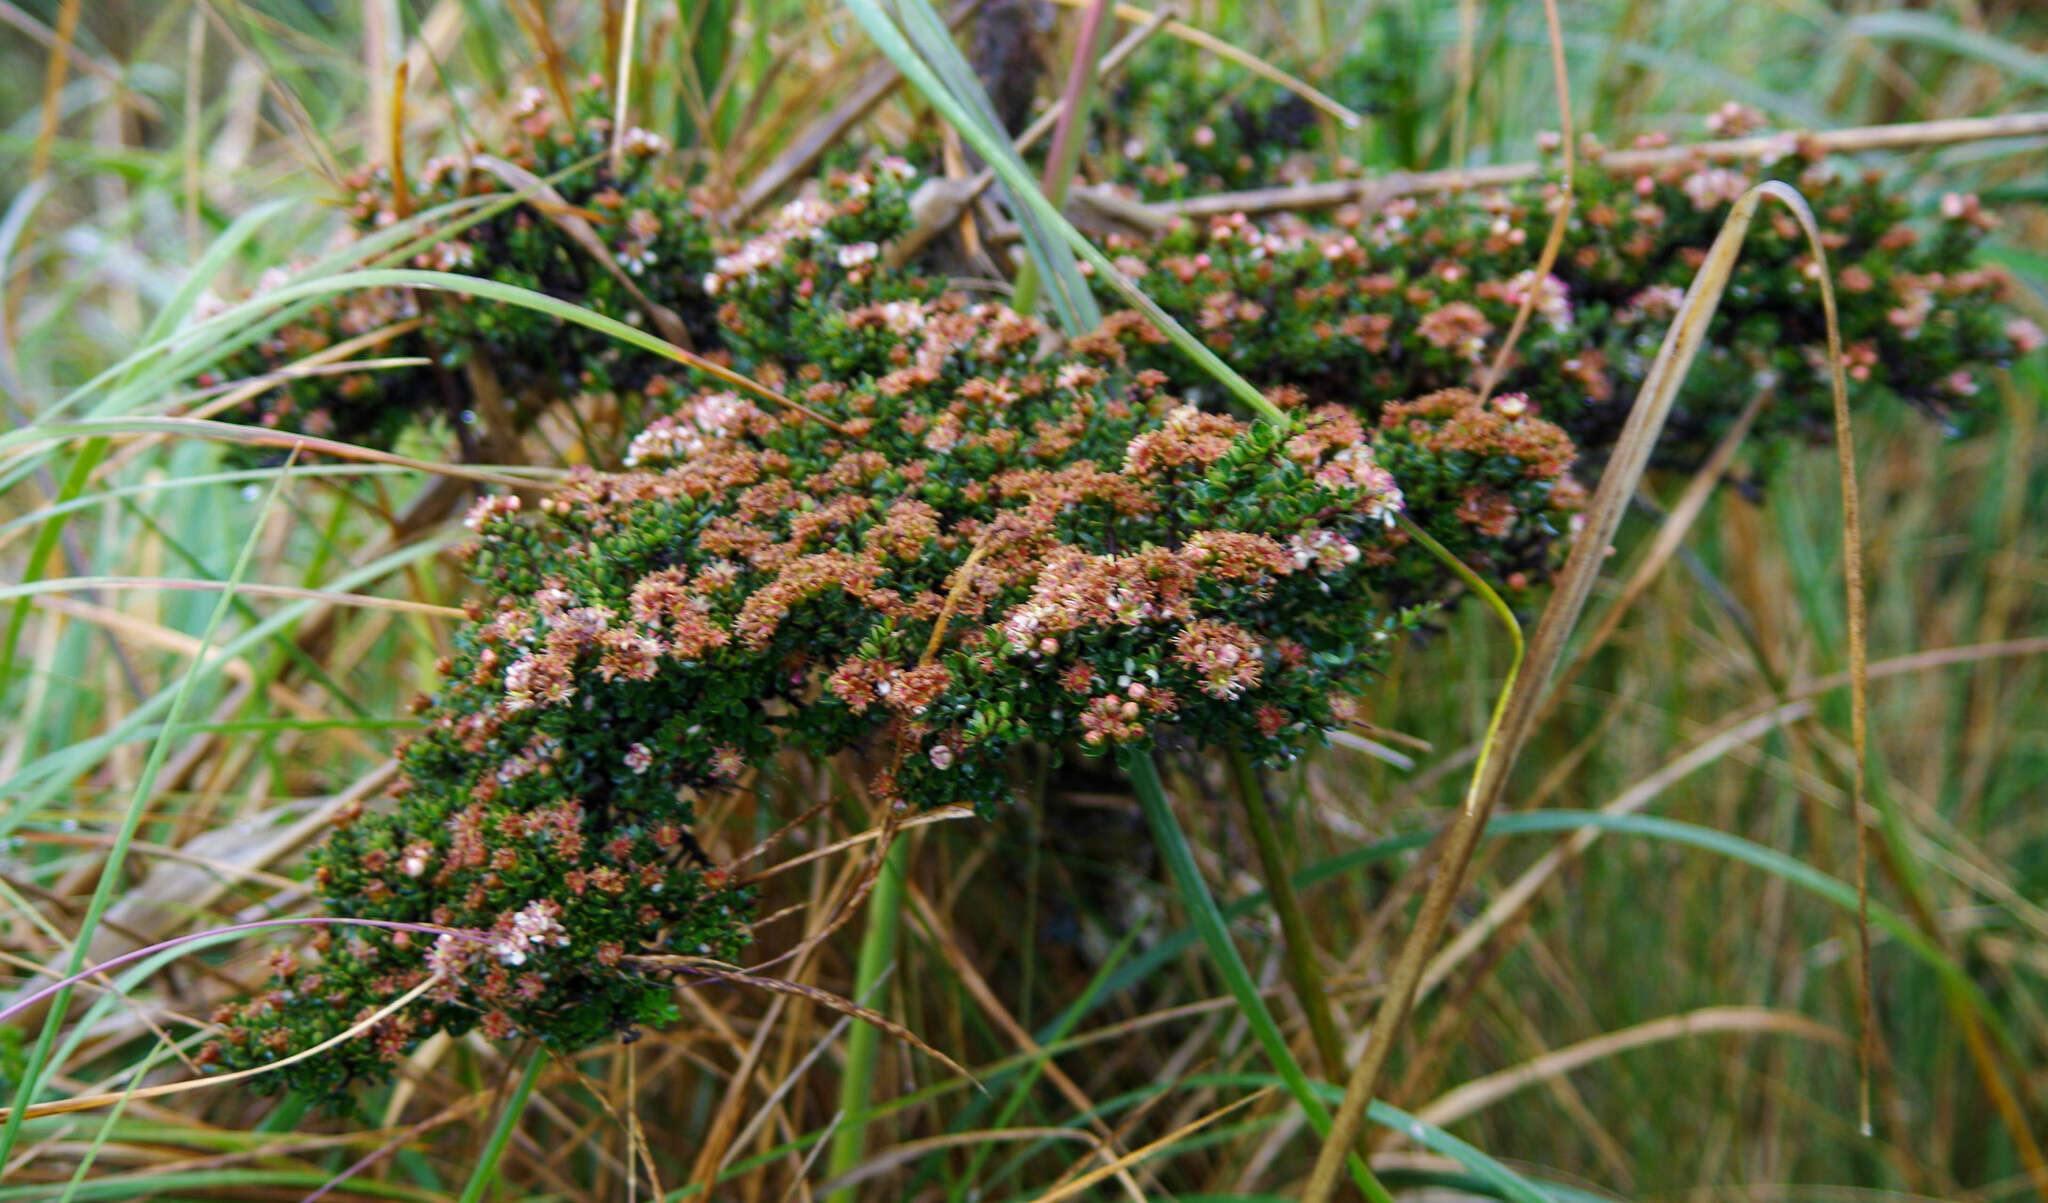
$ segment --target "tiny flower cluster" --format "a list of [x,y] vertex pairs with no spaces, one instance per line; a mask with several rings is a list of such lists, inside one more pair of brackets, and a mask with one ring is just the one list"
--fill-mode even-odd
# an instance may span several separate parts
[[941,290],[912,271],[890,267],[882,261],[882,247],[911,227],[910,192],[916,181],[916,170],[903,159],[887,155],[860,172],[829,172],[815,189],[781,207],[764,229],[720,254],[701,285],[716,301],[720,336],[737,360],[771,381],[781,382],[807,368],[812,376],[844,376],[867,365],[824,361],[818,356],[821,327],[837,324],[846,312],[870,306],[889,306],[878,324],[883,338],[899,336]]
[[1058,349],[1039,321],[951,294],[924,301],[876,301],[820,318],[818,361],[793,374],[812,417],[711,390],[685,398],[633,442],[633,467],[609,474],[584,469],[535,507],[486,498],[469,511],[474,576],[489,594],[459,631],[389,807],[350,814],[313,857],[318,890],[331,912],[462,932],[435,945],[402,932],[350,927],[324,940],[262,995],[227,1010],[213,1055],[233,1065],[264,1064],[335,1033],[431,972],[442,974],[425,1008],[381,1022],[372,1040],[285,1070],[284,1081],[330,1094],[378,1073],[432,1030],[526,1033],[565,1049],[656,1019],[668,985],[635,968],[634,955],[667,951],[731,956],[743,938],[750,901],[697,851],[693,801],[782,753],[859,753],[882,799],[991,806],[1010,795],[1013,753],[1025,745],[1099,755],[1169,730],[1271,759],[1296,754],[1343,720],[1395,642],[1445,591],[1443,569],[1391,519],[1403,513],[1483,566],[1539,561],[1569,524],[1569,441],[1523,401],[1447,393],[1393,409],[1376,429],[1348,410],[1277,393],[1293,419],[1285,429],[1198,410],[1166,391],[1165,375],[1130,363],[1151,334],[1123,317]]
[[[1694,155],[1666,167],[1618,174],[1604,168],[1600,147],[1587,143],[1566,238],[1554,270],[1539,281],[1529,268],[1558,203],[1558,182],[1341,210],[1325,225],[1287,215],[1259,224],[1239,215],[1183,223],[1159,241],[1112,240],[1123,267],[1157,301],[1262,388],[1285,385],[1377,415],[1393,399],[1477,384],[1489,370],[1525,297],[1534,312],[1498,387],[1530,394],[1593,458],[1614,439],[1690,281],[1737,196],[1767,175],[1796,179],[1822,223],[1852,384],[1904,399],[1953,428],[1966,428],[1982,414],[1983,374],[2042,344],[2041,331],[2002,305],[2010,285],[2002,272],[1973,264],[1975,246],[1995,221],[1972,197],[1951,194],[1916,219],[1898,190],[1876,176],[1839,172],[1808,142],[1787,135],[1781,157],[1769,162]],[[1756,430],[1764,446],[1832,429],[1818,269],[1794,220],[1767,210],[1754,227],[1660,447],[1662,463],[1698,463],[1758,389],[1774,391]],[[1714,114],[1717,130],[1753,131],[1755,116],[1737,107]],[[1191,369],[1163,346],[1141,360],[1184,380]]]

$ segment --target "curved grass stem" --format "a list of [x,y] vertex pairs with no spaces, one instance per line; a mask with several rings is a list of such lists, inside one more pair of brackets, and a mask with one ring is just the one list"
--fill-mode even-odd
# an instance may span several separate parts
[[1461,811],[1452,829],[1413,930],[1402,946],[1385,995],[1376,1012],[1364,1052],[1347,1080],[1344,1096],[1302,1198],[1305,1203],[1327,1203],[1336,1188],[1339,1156],[1358,1141],[1395,1036],[1408,1016],[1420,980],[1444,928],[1499,791],[1490,784],[1502,728],[1523,667],[1526,645],[1513,611],[1487,583],[1413,521],[1400,514],[1401,527],[1453,571],[1486,603],[1510,634],[1513,657],[1488,722]]

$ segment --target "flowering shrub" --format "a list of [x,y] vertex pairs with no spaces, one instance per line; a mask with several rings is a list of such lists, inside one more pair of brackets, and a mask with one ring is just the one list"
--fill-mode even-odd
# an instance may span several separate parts
[[[1481,381],[1526,294],[1535,291],[1535,310],[1499,386],[1529,393],[1593,457],[1613,441],[1682,296],[1736,197],[1761,178],[1795,178],[1821,220],[1837,290],[1851,383],[1904,399],[1956,429],[1975,422],[1986,370],[2041,345],[2041,331],[2002,306],[2010,284],[2002,272],[1972,265],[1973,250],[1994,220],[1972,197],[1950,194],[1924,223],[1910,221],[1908,203],[1876,176],[1837,173],[1816,150],[1788,136],[1783,157],[1772,163],[1698,156],[1665,168],[1620,175],[1603,170],[1594,146],[1576,180],[1577,206],[1554,272],[1539,281],[1530,268],[1550,223],[1557,183],[1436,198],[1399,198],[1372,212],[1348,208],[1325,226],[1286,216],[1259,226],[1240,215],[1204,222],[1185,221],[1156,243],[1117,240],[1118,267],[1255,383],[1290,386],[1376,415],[1389,400]],[[1825,334],[1815,263],[1794,220],[1779,211],[1756,224],[1659,450],[1665,464],[1688,465],[1702,458],[1750,396],[1767,385],[1777,393],[1757,424],[1760,443],[1831,429]],[[1159,347],[1142,361],[1181,378],[1190,370],[1171,348]]]
[[[777,384],[809,367],[814,373],[846,378],[863,370],[877,370],[878,339],[824,333],[849,311],[892,301],[932,301],[942,289],[915,272],[885,265],[882,248],[911,227],[909,193],[917,174],[902,158],[884,157],[865,170],[829,173],[815,191],[783,206],[765,228],[719,257],[701,284],[717,304],[718,335],[739,365]],[[820,358],[828,343],[853,358]]]
[[[708,213],[675,178],[659,170],[665,140],[640,128],[627,131],[618,173],[609,166],[611,126],[602,89],[592,85],[577,93],[579,123],[563,123],[538,89],[528,89],[514,110],[515,134],[491,153],[431,159],[410,186],[411,209],[423,212],[456,200],[517,191],[533,176],[548,179],[561,200],[525,201],[446,237],[413,257],[413,267],[478,277],[543,293],[637,327],[655,329],[650,304],[674,314],[693,348],[776,376],[805,358],[817,316],[873,300],[936,295],[915,274],[881,269],[878,247],[907,228],[909,168],[893,159],[866,171],[833,173],[775,215],[763,233],[733,246],[713,238]],[[405,290],[367,289],[315,306],[223,364],[202,383],[257,375],[408,318],[423,324],[378,348],[381,356],[428,358],[431,366],[296,377],[260,395],[227,419],[386,447],[423,416],[446,414],[469,445],[467,426],[482,407],[462,369],[472,358],[488,365],[514,431],[527,429],[548,405],[566,399],[602,398],[627,413],[659,412],[676,384],[668,362],[596,332],[520,306]],[[348,217],[360,236],[399,220],[388,172],[380,168],[355,176]],[[595,231],[613,262],[607,266],[552,218],[564,206]],[[283,282],[287,273],[273,272],[258,292]]]
[[[565,122],[539,89],[528,89],[513,111],[513,132],[489,153],[431,159],[408,183],[406,208],[421,213],[458,200],[514,192],[540,176],[560,198],[526,199],[464,229],[460,212],[443,226],[452,232],[414,256],[409,266],[468,275],[547,293],[642,327],[649,325],[648,302],[673,311],[693,338],[712,333],[711,313],[695,283],[712,261],[706,216],[675,179],[658,170],[665,140],[643,129],[628,130],[616,173],[605,156],[612,136],[601,88],[587,86],[577,94],[578,121]],[[262,373],[403,319],[420,318],[419,329],[381,345],[380,355],[429,358],[426,367],[298,377],[262,394],[229,419],[384,446],[423,414],[445,414],[463,427],[477,403],[460,371],[472,357],[490,365],[518,428],[527,425],[549,401],[588,392],[641,389],[660,363],[605,336],[517,307],[407,290],[354,291],[309,310],[219,366],[216,373],[233,379]],[[401,207],[384,166],[352,176],[347,212],[354,234],[365,235],[396,223]],[[564,206],[589,224],[613,262],[604,264],[556,223]],[[286,278],[277,271],[266,278],[258,293]]]
[[1005,308],[947,298],[879,302],[821,316],[801,401],[844,431],[723,392],[698,392],[634,440],[624,472],[581,472],[527,514],[513,497],[484,498],[470,513],[476,578],[493,596],[461,631],[390,811],[351,815],[315,857],[319,890],[335,913],[460,929],[439,940],[354,927],[328,941],[316,965],[285,964],[275,989],[226,1013],[218,1057],[259,1065],[338,1030],[437,971],[432,1008],[380,1022],[371,1041],[283,1072],[296,1085],[330,1092],[381,1069],[432,1028],[530,1034],[568,1048],[657,1017],[666,986],[633,965],[633,955],[667,950],[730,957],[743,938],[748,899],[694,851],[692,801],[782,751],[859,754],[885,801],[992,805],[1008,795],[1011,751],[1028,743],[1091,754],[1146,741],[1160,727],[1271,759],[1299,752],[1347,716],[1397,634],[1442,587],[1442,568],[1393,524],[1402,509],[1466,556],[1502,568],[1538,563],[1568,523],[1570,443],[1522,398],[1445,393],[1389,409],[1376,432],[1341,407],[1302,408],[1288,430],[1200,412],[1164,391],[1165,377],[1126,362],[1144,336],[1127,320],[1049,354],[1046,328]]
[[[389,805],[348,815],[314,858],[316,886],[332,914],[414,927],[345,927],[279,963],[271,990],[227,1009],[211,1056],[232,1065],[268,1065],[370,1018],[400,992],[432,982],[424,1005],[376,1021],[368,1039],[284,1069],[279,1080],[332,1098],[387,1069],[431,1030],[529,1036],[565,1050],[670,1018],[669,984],[646,955],[735,956],[746,941],[753,899],[691,834],[697,802],[779,755],[854,755],[887,805],[997,804],[1021,747],[1088,756],[1145,744],[1161,732],[1275,761],[1301,752],[1349,717],[1399,635],[1455,589],[1442,565],[1395,521],[1402,513],[1470,566],[1515,590],[1541,577],[1579,502],[1574,439],[1603,449],[1707,240],[1746,176],[1705,160],[1622,180],[1588,169],[1578,221],[1554,276],[1527,271],[1551,186],[1347,215],[1331,227],[1227,219],[1117,249],[1122,267],[1257,382],[1292,421],[1258,426],[1196,406],[1202,386],[1149,323],[1127,312],[1060,346],[1036,319],[965,299],[885,262],[885,244],[907,228],[909,169],[887,159],[869,172],[833,175],[746,241],[712,247],[684,200],[648,180],[591,175],[587,206],[638,242],[616,265],[691,317],[693,336],[798,403],[785,407],[688,384],[542,316],[484,304],[419,311],[440,368],[482,353],[524,398],[624,389],[667,411],[639,431],[614,472],[582,469],[528,512],[517,497],[486,497],[470,511],[474,577],[489,595],[459,632]],[[1961,419],[1976,371],[2033,340],[1994,308],[1999,279],[1963,266],[1986,217],[1959,197],[1923,237],[1873,181],[1838,182],[1802,153],[1842,274],[1853,375]],[[1771,427],[1795,431],[1821,412],[1813,282],[1784,223],[1767,224],[1674,428],[1692,456],[1767,375],[1788,395]],[[522,212],[428,251],[437,261],[630,315],[632,303],[552,224]],[[1526,291],[1537,316],[1501,389],[1485,400],[1471,389]],[[548,171],[605,142],[588,122],[581,143],[530,110],[530,171]],[[405,311],[389,298],[360,298],[342,330]],[[428,173],[429,187],[468,188],[475,165]]]

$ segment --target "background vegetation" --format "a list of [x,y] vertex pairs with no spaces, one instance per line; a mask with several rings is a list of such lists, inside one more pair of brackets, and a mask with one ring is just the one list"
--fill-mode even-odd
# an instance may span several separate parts
[[[2036,432],[2048,383],[2037,355],[2001,382],[2005,422],[1964,440],[1894,413],[1859,429],[1871,610],[1873,794],[1888,816],[1872,889],[1915,937],[1876,932],[1875,1134],[1857,1130],[1855,930],[1837,900],[1854,860],[1845,809],[1847,694],[1814,688],[1848,663],[1840,605],[1841,519],[1826,453],[1795,455],[1763,494],[1725,486],[1555,704],[1517,773],[1384,1095],[1565,1198],[2048,1198],[2015,1131],[2048,1132],[2048,550],[2048,448]],[[215,443],[143,421],[73,439],[57,424],[71,391],[184,320],[202,286],[226,297],[330,245],[343,170],[387,158],[398,64],[411,65],[403,141],[415,165],[496,116],[550,61],[595,67],[633,7],[643,118],[690,149],[714,195],[739,196],[875,61],[857,24],[829,5],[508,0],[1,3],[0,380],[16,450],[0,511],[11,652],[0,688],[0,947],[18,985],[87,940],[95,960],[147,940],[303,908],[291,866],[336,800],[372,794],[466,593],[433,473],[402,465],[237,467]],[[981,1091],[906,1043],[884,1039],[873,1092],[882,1101],[853,1198],[1036,1198],[1089,1167],[1098,1136],[1134,1150],[1234,1101],[1265,1063],[1193,936],[1124,785],[1064,779],[1043,807],[916,831],[894,968],[868,1003],[971,1070]],[[421,1199],[706,1197],[821,1198],[849,1018],[801,997],[722,985],[679,992],[680,1025],[546,1066],[513,1124],[501,1103],[524,1065],[475,1040],[432,1042],[354,1117],[229,1086],[28,1122],[0,1179],[0,1198],[304,1198],[373,1153],[331,1196]],[[1589,0],[1562,6],[1577,122],[1618,144],[1643,131],[1687,133],[1730,98],[1786,126],[1822,128],[2048,109],[2048,17],[2024,0],[1902,6],[1786,0]],[[1420,849],[1456,804],[1507,655],[1488,614],[1466,605],[1395,664],[1372,717],[1380,747],[1348,743],[1273,781],[1344,1031],[1361,1034],[1424,877]],[[1370,119],[1344,149],[1369,171],[1522,160],[1555,117],[1541,7],[1511,0],[1192,6],[1187,22],[1320,80]],[[275,931],[137,973],[122,1003],[88,992],[48,1085],[62,1095],[179,1078],[211,1007],[261,978]],[[2022,310],[2048,305],[2048,138],[1930,148],[1872,160],[1920,196],[1975,190],[2007,219],[1986,253],[2019,275]],[[1268,1096],[1161,1151],[1138,1176],[1151,1198],[1288,1198],[1316,1149],[1296,1115]],[[1309,1042],[1281,989],[1281,948],[1236,811],[1183,805],[1203,869],[1300,1048]],[[140,419],[194,400],[145,364],[124,365],[70,409]],[[1594,630],[1689,482],[1652,477],[1586,629]],[[821,924],[864,867],[845,849],[779,875],[776,894]],[[1389,1183],[1498,1190],[1396,1130],[1376,1131]],[[857,918],[793,976],[852,996]],[[1076,21],[983,26],[1063,65]],[[899,96],[870,118],[882,138],[938,137],[929,109]],[[860,809],[841,798],[785,855],[861,830]],[[1643,821],[1574,834],[1544,812],[1605,810]],[[534,464],[577,460],[576,440],[543,428],[525,449]],[[1929,962],[1958,965],[1990,1023],[1963,1023],[1956,982]],[[779,820],[767,805],[731,817],[766,837]],[[824,802],[831,783],[794,777],[776,788]],[[496,1136],[496,1184],[471,1176]]]

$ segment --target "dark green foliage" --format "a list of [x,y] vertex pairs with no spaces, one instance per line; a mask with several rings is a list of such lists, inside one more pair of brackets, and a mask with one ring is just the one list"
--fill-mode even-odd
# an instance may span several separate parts
[[[514,110],[517,136],[486,154],[432,160],[409,185],[410,210],[423,213],[454,201],[514,192],[544,178],[559,198],[532,198],[449,235],[415,256],[411,266],[483,278],[545,294],[667,336],[649,305],[673,313],[689,346],[777,379],[806,363],[818,315],[875,300],[936,295],[914,274],[882,270],[877,249],[908,225],[907,171],[890,159],[873,172],[835,173],[778,213],[761,235],[716,256],[708,213],[679,182],[660,170],[663,140],[642,130],[629,130],[618,173],[609,167],[610,121],[603,113],[603,91],[592,86],[577,94],[583,118],[574,128],[556,119],[542,92],[531,88]],[[317,307],[229,360],[204,385],[276,371],[338,344],[417,319],[420,325],[354,357],[426,357],[430,366],[302,375],[267,391],[224,418],[386,448],[421,420],[441,415],[454,423],[467,458],[480,454],[477,423],[496,420],[510,436],[526,430],[551,406],[568,400],[644,422],[674,385],[668,361],[527,308],[447,295],[370,288]],[[388,226],[398,218],[390,178],[381,168],[356,177],[348,216],[358,235]],[[557,222],[564,215],[588,223],[613,259],[608,267]]]
[[[1601,454],[1698,256],[1747,176],[1705,161],[1631,179],[1586,169],[1579,218],[1554,276],[1529,273],[1550,186],[1344,215],[1334,227],[1224,219],[1119,250],[1122,266],[1289,411],[1284,429],[1198,409],[1203,385],[1148,324],[1129,312],[1062,346],[1038,320],[951,294],[887,261],[886,244],[908,228],[910,169],[886,159],[872,171],[831,176],[749,240],[711,254],[700,217],[659,183],[605,177],[577,203],[644,241],[620,263],[690,320],[694,337],[804,408],[697,390],[659,364],[523,311],[477,305],[423,311],[442,383],[475,354],[530,407],[583,389],[625,393],[661,410],[609,473],[582,469],[527,514],[516,497],[486,497],[471,511],[475,578],[489,596],[459,633],[390,806],[352,815],[314,856],[319,893],[333,915],[423,925],[419,931],[340,927],[261,996],[227,1010],[215,1058],[263,1065],[338,1033],[434,976],[427,1000],[276,1079],[332,1099],[376,1076],[432,1030],[529,1037],[568,1050],[668,1017],[674,955],[730,959],[746,941],[752,899],[690,834],[699,801],[782,755],[853,756],[884,803],[992,807],[1010,796],[1018,753],[1087,757],[1144,744],[1163,731],[1272,762],[1299,754],[1348,721],[1399,637],[1458,586],[1394,521],[1403,512],[1468,565],[1514,592],[1540,581],[1579,501],[1572,432]],[[1995,306],[2001,281],[1966,267],[1983,215],[1955,197],[1926,236],[1872,180],[1844,184],[1808,171],[1842,271],[1852,373],[1961,421],[1978,372],[2034,337]],[[1803,433],[1825,412],[1811,282],[1789,226],[1764,225],[1675,425],[1678,461],[1696,456],[1765,378],[1784,394],[1766,433]],[[522,209],[430,250],[446,264],[630,316],[635,301],[547,221]],[[603,146],[601,124],[571,138],[530,108],[528,170],[554,171]],[[1539,304],[1501,390],[1486,399],[1471,390],[1526,289]]]
[[[562,121],[542,91],[530,88],[512,113],[515,133],[500,145],[428,161],[410,180],[402,203],[385,168],[363,171],[349,181],[348,217],[357,235],[385,228],[406,212],[430,212],[453,201],[522,191],[539,177],[553,193],[535,192],[479,223],[455,229],[415,256],[409,266],[469,275],[540,292],[634,325],[654,328],[649,303],[673,312],[690,340],[715,339],[715,324],[700,282],[713,257],[707,216],[677,179],[662,172],[663,138],[643,130],[628,130],[615,172],[607,155],[612,136],[601,87],[589,86],[577,93],[578,121]],[[500,405],[511,431],[523,430],[553,401],[596,394],[638,395],[665,365],[661,359],[622,347],[604,335],[519,307],[409,290],[362,290],[319,307],[222,365],[229,380],[278,369],[336,344],[417,317],[419,329],[379,344],[374,355],[427,357],[430,366],[302,377],[262,394],[229,419],[387,447],[420,418],[439,414],[453,421],[470,448],[472,424]],[[558,223],[563,217],[586,222],[612,261],[605,264]],[[483,388],[467,370],[473,360],[488,370]]]

